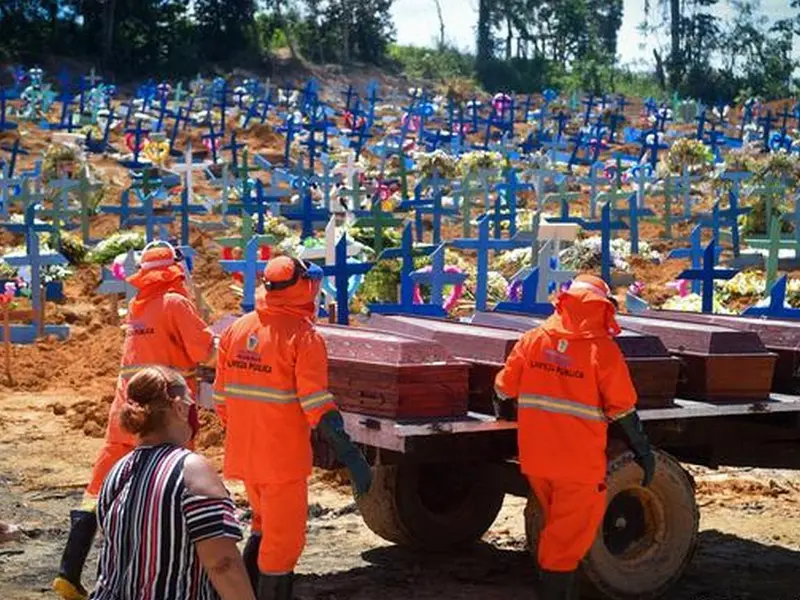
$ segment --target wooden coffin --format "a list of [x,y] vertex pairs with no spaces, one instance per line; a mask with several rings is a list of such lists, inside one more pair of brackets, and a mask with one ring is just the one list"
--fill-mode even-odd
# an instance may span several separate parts
[[[615,340],[624,356],[635,388],[638,394],[638,408],[665,408],[674,406],[680,366],[680,362],[669,354],[666,348],[656,336],[623,331]],[[473,319],[473,323],[480,325],[511,329],[519,332],[523,332],[538,326],[544,319],[531,316],[489,312],[477,312]]]
[[768,399],[771,387],[777,356],[767,350],[757,334],[713,325],[708,325],[634,316],[618,315],[619,326],[638,332],[658,336],[670,352],[682,360],[683,374],[678,385],[678,397],[714,403],[749,402]]
[[368,324],[373,328],[439,342],[455,359],[469,363],[469,411],[493,415],[492,398],[495,378],[520,336],[519,332],[456,322],[400,315],[389,316],[379,315],[372,315]]
[[677,311],[659,311],[650,314],[636,315],[645,318],[654,318],[681,321],[705,325],[714,325],[742,331],[747,331],[756,333],[768,351],[777,355],[771,390],[775,392],[790,394],[800,393],[800,336],[800,322],[795,321],[736,316],[732,315],[715,315]]
[[[326,341],[329,363],[329,387],[341,409],[368,415],[411,419],[415,418],[463,416],[467,414],[469,365],[456,361],[439,343],[362,328],[317,325],[317,329]],[[237,316],[225,316],[211,326],[212,330],[219,335],[232,324]]]
[[344,410],[369,415],[405,419],[465,416],[468,411],[468,364],[455,360],[440,343],[363,328],[318,325],[317,329],[326,341],[329,363],[329,388],[336,398],[337,404]]

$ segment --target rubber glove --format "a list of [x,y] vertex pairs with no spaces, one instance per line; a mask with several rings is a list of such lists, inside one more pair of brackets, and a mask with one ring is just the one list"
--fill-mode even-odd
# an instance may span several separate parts
[[367,494],[372,484],[372,474],[371,469],[363,454],[351,440],[344,428],[344,423],[340,412],[333,410],[324,414],[319,423],[318,428],[333,447],[336,457],[349,471],[357,497]]
[[621,418],[616,421],[620,426],[629,440],[629,444],[634,453],[636,461],[644,471],[643,486],[648,487],[654,478],[656,467],[656,462],[652,447],[642,425],[636,410],[631,413]]

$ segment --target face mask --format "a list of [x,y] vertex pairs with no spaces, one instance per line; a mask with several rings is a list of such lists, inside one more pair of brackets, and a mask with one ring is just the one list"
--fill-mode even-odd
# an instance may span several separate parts
[[191,440],[194,440],[200,428],[199,417],[198,409],[196,404],[189,405],[189,411],[188,415],[187,422],[191,430]]

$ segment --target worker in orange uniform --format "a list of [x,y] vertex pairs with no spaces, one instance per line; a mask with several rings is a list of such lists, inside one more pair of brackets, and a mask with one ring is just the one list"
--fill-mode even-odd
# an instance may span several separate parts
[[504,367],[496,378],[497,412],[502,414],[504,402],[516,397],[518,409],[518,443],[520,464],[543,511],[543,528],[539,536],[538,561],[540,580],[539,600],[565,600],[577,598],[575,574],[579,564],[591,547],[605,512],[606,496],[605,492],[607,428],[609,421],[618,423],[629,439],[637,461],[644,471],[643,485],[648,487],[655,473],[655,458],[635,409],[637,398],[624,358],[613,339],[621,331],[615,319],[616,302],[604,280],[590,275],[579,275],[567,291],[561,293],[555,303],[555,313],[537,328],[525,333],[511,352]]
[[318,428],[332,445],[337,457],[350,471],[356,494],[364,494],[369,490],[372,479],[370,467],[344,430],[343,421],[328,387],[327,347],[313,324],[317,313],[322,271],[318,266],[283,256],[269,261],[263,273],[263,287],[256,297],[256,310],[239,318],[222,334],[219,344],[214,396],[218,413],[226,429],[224,464],[224,477],[243,481],[253,513],[252,532],[243,553],[258,600],[292,600],[293,570],[304,548],[307,514],[307,482],[312,466],[311,430]]
[[214,335],[199,315],[186,288],[186,274],[181,253],[166,242],[152,242],[143,250],[138,271],[127,278],[128,283],[137,288],[137,296],[130,302],[126,325],[121,364],[114,401],[111,406],[104,444],[98,456],[80,509],[71,511],[71,525],[67,543],[62,558],[58,576],[53,583],[54,590],[65,600],[84,600],[88,594],[81,584],[81,574],[97,529],[96,506],[98,493],[107,474],[114,464],[134,448],[137,439],[120,429],[119,414],[126,401],[127,381],[143,367],[158,365],[172,368],[185,376],[194,394],[197,390],[196,381],[190,375],[193,368],[212,359],[215,345]]

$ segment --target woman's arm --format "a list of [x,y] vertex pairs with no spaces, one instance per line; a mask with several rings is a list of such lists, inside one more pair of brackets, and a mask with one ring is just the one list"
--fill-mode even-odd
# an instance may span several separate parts
[[192,454],[186,457],[184,465],[184,481],[189,498],[185,504],[187,523],[200,562],[208,574],[213,585],[223,600],[255,600],[255,596],[241,556],[236,546],[237,538],[232,534],[237,531],[239,540],[242,533],[233,514],[233,507],[227,491],[218,475],[207,461],[197,454]]
[[195,546],[200,561],[207,572],[212,583],[223,600],[255,600],[254,593],[240,553],[233,538],[223,537],[216,537],[197,542]]

